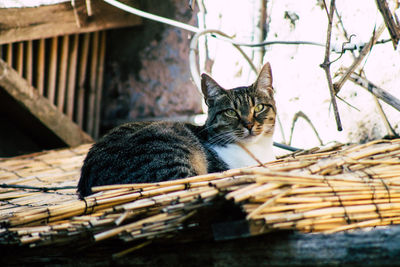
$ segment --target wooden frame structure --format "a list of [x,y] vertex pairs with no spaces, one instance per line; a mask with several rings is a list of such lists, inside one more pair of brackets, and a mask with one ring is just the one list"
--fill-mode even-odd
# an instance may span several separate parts
[[81,0],[40,7],[0,9],[0,87],[2,88],[65,143],[69,146],[73,146],[88,142],[98,137],[100,121],[100,110],[106,49],[106,29],[138,25],[141,21],[138,17],[124,12],[101,1],[92,2],[88,7],[86,1]]

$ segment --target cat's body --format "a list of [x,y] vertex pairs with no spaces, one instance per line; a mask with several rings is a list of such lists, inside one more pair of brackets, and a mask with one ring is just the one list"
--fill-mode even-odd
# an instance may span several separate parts
[[122,125],[114,129],[91,148],[84,162],[78,187],[78,191],[81,197],[91,194],[91,187],[102,185],[132,183],[155,182],[182,178],[252,165],[263,162],[274,160],[272,149],[272,137],[275,121],[275,104],[273,99],[272,76],[268,62],[263,68],[256,82],[248,87],[242,87],[226,90],[219,86],[213,79],[206,75],[202,75],[202,88],[206,102],[209,108],[207,120],[204,126],[196,126],[184,123],[168,122],[135,122]]
[[137,122],[121,125],[113,130],[92,147],[85,160],[81,173],[81,178],[78,186],[80,195],[85,196],[91,194],[90,187],[97,185],[158,182],[169,179],[175,179],[226,170],[228,167],[209,146],[206,141],[206,133],[203,127],[184,123],[166,122]]

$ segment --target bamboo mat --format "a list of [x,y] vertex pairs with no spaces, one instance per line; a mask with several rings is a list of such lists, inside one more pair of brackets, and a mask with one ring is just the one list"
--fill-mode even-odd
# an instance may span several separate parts
[[284,229],[292,229],[305,232],[319,232],[330,233],[359,228],[395,224],[400,223],[400,139],[394,140],[378,140],[366,144],[346,146],[336,145],[326,148],[319,148],[289,155],[268,164],[178,180],[149,184],[114,185],[94,188],[95,194],[80,201],[75,192],[82,162],[91,145],[85,145],[75,148],[57,150],[0,160],[0,244],[39,246],[70,243],[74,241],[93,243],[105,240],[117,239],[125,241],[142,240],[146,242],[159,238],[173,237],[184,230],[197,231],[203,217],[198,216],[199,210],[212,208],[217,200],[236,203],[244,212],[251,236]]

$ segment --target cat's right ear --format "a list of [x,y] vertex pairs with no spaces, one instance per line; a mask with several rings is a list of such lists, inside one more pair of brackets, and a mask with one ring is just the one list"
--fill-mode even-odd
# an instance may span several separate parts
[[207,105],[209,104],[209,100],[216,97],[217,96],[224,92],[224,89],[215,81],[208,75],[204,73],[201,76],[201,88]]

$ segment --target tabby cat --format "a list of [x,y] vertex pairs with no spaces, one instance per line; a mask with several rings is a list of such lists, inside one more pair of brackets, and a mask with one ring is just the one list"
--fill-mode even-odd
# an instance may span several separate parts
[[206,74],[202,74],[202,89],[208,109],[208,115],[205,125],[197,126],[186,123],[172,122],[135,122],[124,124],[112,130],[91,148],[84,162],[78,187],[80,198],[92,194],[91,187],[102,185],[132,183],[157,182],[222,171],[274,160],[272,149],[273,142],[272,137],[274,129],[276,110],[273,96],[272,77],[270,64],[266,63],[262,69],[255,83],[247,87],[241,87],[225,90]]

